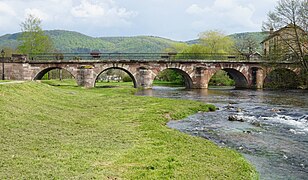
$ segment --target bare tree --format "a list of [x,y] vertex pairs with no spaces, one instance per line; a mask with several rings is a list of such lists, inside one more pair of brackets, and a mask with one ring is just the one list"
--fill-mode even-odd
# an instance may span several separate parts
[[271,29],[278,30],[282,28],[289,28],[284,34],[277,33],[283,43],[286,47],[282,48],[292,53],[295,58],[302,66],[305,72],[308,72],[308,64],[307,60],[308,44],[307,25],[308,7],[308,0],[279,0],[277,5],[274,10],[269,12],[268,15],[267,21],[263,22],[263,26],[262,29],[265,30]]
[[258,47],[258,43],[255,37],[250,34],[245,33],[235,38],[235,47],[236,51],[237,51],[242,54],[251,54],[255,51],[256,51]]

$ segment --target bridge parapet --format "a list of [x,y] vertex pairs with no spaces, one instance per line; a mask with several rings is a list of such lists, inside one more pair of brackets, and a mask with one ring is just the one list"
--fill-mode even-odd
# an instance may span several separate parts
[[262,59],[260,57],[250,56],[238,54],[226,54],[222,53],[218,54],[210,53],[101,53],[98,52],[94,53],[46,53],[30,54],[28,60],[31,61],[53,61],[84,60],[98,60],[102,61],[111,60],[128,60],[132,61],[133,60],[138,61],[142,60],[171,61],[169,60],[184,61],[206,60],[215,61],[247,61],[252,60],[257,61]]

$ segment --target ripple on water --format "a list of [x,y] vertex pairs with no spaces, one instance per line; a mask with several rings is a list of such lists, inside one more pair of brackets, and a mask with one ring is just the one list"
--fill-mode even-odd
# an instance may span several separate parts
[[[308,100],[307,91],[267,91],[237,90],[195,90],[189,91],[175,88],[159,89],[157,89],[139,92],[139,95],[146,95],[162,97],[175,98],[192,99],[209,103],[215,104],[220,110],[208,113],[199,113],[189,117],[181,121],[170,121],[167,126],[195,136],[200,136],[208,139],[216,143],[220,146],[226,146],[231,147],[239,151],[250,161],[254,164],[260,173],[261,179],[307,179],[308,175]],[[229,115],[237,115],[245,121],[243,122],[232,122],[227,120]]]

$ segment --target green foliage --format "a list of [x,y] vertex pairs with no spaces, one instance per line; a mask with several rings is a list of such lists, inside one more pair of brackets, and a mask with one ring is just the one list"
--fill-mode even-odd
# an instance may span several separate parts
[[[193,44],[189,46],[181,52],[185,54],[179,54],[175,57],[178,59],[215,59],[218,57],[214,57],[218,54],[233,54],[236,52],[234,48],[234,41],[229,37],[225,35],[219,31],[208,31],[201,33],[199,36],[199,43],[197,44]],[[221,60],[221,57],[217,58]]]
[[105,41],[107,41],[113,44],[114,48],[111,48],[107,50],[103,50],[103,51],[112,52],[127,52],[144,53],[148,52],[152,53],[158,52],[156,53],[164,52],[165,49],[169,48],[174,46],[177,42],[167,39],[158,37],[150,36],[138,36],[134,37],[109,37],[99,38]]
[[53,30],[51,31],[46,31],[46,34],[51,38],[54,43],[56,49],[61,52],[72,52],[87,53],[92,51],[93,50],[100,50],[105,51],[105,49],[112,48],[113,46],[114,45],[106,41],[104,41],[98,38],[94,38],[89,36],[84,35],[80,33],[68,31],[58,30]]
[[[173,49],[178,46],[177,44],[185,45],[185,43],[182,43],[163,38],[150,36],[121,37],[106,37],[96,38],[84,35],[80,33],[76,32],[60,30],[52,30],[43,32],[52,40],[55,49],[58,52],[67,52],[88,53],[94,50],[102,52],[124,52],[145,53],[149,52],[154,53],[166,52],[164,51],[169,48]],[[14,49],[16,48],[18,44],[17,37],[20,36],[20,32],[15,34],[11,34],[0,36],[0,47],[10,47]]]
[[277,69],[268,74],[265,80],[264,86],[265,88],[276,89],[283,89],[281,88],[289,89],[293,88],[294,89],[298,88],[298,87],[300,84],[299,78],[293,71],[286,69]]
[[229,77],[227,73],[228,72],[222,71],[224,70],[219,70],[218,72],[214,74],[210,80],[209,85],[210,86],[234,86],[235,84],[234,80]]
[[[267,36],[268,38],[269,33],[267,32],[246,32],[242,33],[235,33],[227,36],[229,37],[234,41],[235,45],[237,44],[241,44],[243,43],[243,39],[245,39],[245,37],[251,37],[256,41],[257,45],[255,46],[255,50],[261,53],[263,52],[263,47],[261,43]],[[199,39],[194,39],[196,40],[187,41],[187,44],[190,45],[197,44],[201,44],[201,40]]]
[[31,82],[29,83],[0,85],[0,138],[0,179],[148,179],[257,179],[257,173],[240,154],[228,148],[222,148],[207,140],[191,136],[169,128],[165,124],[172,118],[182,118],[199,111],[205,111],[214,108],[201,102],[134,96],[135,89],[131,88],[101,88],[85,89],[60,82],[63,86],[50,86],[45,84]]
[[163,71],[158,74],[155,79],[161,81],[163,81],[172,82],[176,84],[180,84],[182,85],[184,84],[184,80],[181,74],[178,72],[174,70],[170,69],[167,69]]
[[80,33],[68,31],[58,30],[54,30],[45,32],[50,36],[54,43],[57,50],[64,52],[75,52],[86,53],[90,52],[94,50],[102,52],[132,52],[136,53],[153,52],[163,52],[163,50],[171,46],[177,42],[166,39],[157,37],[147,36],[125,37],[106,37],[96,38],[84,35]]
[[[87,53],[93,50],[98,50],[102,52],[184,52],[185,49],[189,49],[189,45],[199,44],[201,40],[197,40],[185,42],[179,42],[157,37],[147,36],[125,37],[111,37],[95,38],[81,34],[76,32],[60,30],[51,30],[49,31],[44,31],[46,35],[50,37],[54,45],[54,48],[58,50],[57,52],[74,52]],[[17,37],[20,36],[20,33],[16,33],[14,34],[8,34],[0,37],[0,47],[8,47],[12,49],[16,49],[18,44]],[[235,41],[237,41],[237,36],[242,36],[242,34],[251,34],[257,39],[258,43],[262,41],[268,33],[258,32],[255,33],[241,33],[230,35],[231,39],[234,38]],[[262,48],[260,45],[258,51],[262,53]],[[191,49],[197,49],[200,47],[194,47]],[[199,50],[202,52],[209,52],[204,50]],[[192,51],[186,50],[187,53]]]
[[1,49],[5,48],[9,48],[15,50],[16,50],[19,42],[17,41],[19,40],[17,40],[21,33],[16,33],[14,34],[8,34],[1,36],[0,37],[0,45]]
[[234,42],[232,39],[221,32],[216,30],[209,30],[211,31],[207,31],[200,34],[199,37],[203,46],[206,47],[208,53],[234,53]]
[[124,77],[122,79],[123,82],[132,82],[132,80],[130,76],[128,75],[124,75]]
[[299,80],[300,88],[304,89],[308,89],[308,72],[303,70],[302,70],[299,75]]
[[178,53],[182,52],[189,47],[188,44],[181,42],[177,43],[175,43],[170,47],[166,48],[163,52],[167,53],[171,53],[173,52]]
[[63,69],[54,69],[52,70],[51,70],[45,74],[42,78],[42,80],[48,80],[55,79],[60,80],[69,79],[73,79],[74,77],[67,71]]
[[44,34],[44,32],[41,28],[41,21],[40,19],[33,16],[34,15],[29,15],[26,19],[21,25],[22,31],[22,33],[18,40],[22,43],[18,46],[18,51],[23,54],[36,53],[50,52],[53,51],[53,47],[52,42],[48,36]]

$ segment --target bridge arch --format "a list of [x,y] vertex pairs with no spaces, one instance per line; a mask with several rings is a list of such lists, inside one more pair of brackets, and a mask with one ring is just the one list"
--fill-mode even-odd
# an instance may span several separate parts
[[222,70],[228,73],[229,77],[230,75],[233,80],[234,80],[235,84],[235,88],[247,88],[248,86],[248,81],[246,76],[240,71],[236,69],[232,68],[221,68],[217,69],[213,72],[209,78],[209,83],[210,81],[214,74],[215,74],[220,70]]
[[95,83],[98,79],[100,75],[107,71],[112,69],[116,69],[124,71],[132,80],[134,88],[137,88],[138,87],[136,79],[134,75],[128,70],[122,67],[112,67],[114,66],[105,68],[98,73],[97,74],[95,78],[94,84],[95,86]]
[[299,72],[290,68],[275,68],[277,69],[272,69],[267,73],[263,83],[265,88],[296,88],[300,85],[299,80]]
[[186,71],[181,69],[182,68],[170,67],[165,67],[167,68],[163,68],[158,71],[154,73],[155,75],[153,79],[154,80],[156,76],[160,75],[158,74],[164,71],[169,69],[170,70],[174,71],[181,75],[184,81],[184,85],[186,89],[190,89],[193,88],[193,82],[192,78]]
[[62,67],[54,66],[50,66],[52,67],[47,67],[43,69],[40,69],[40,71],[36,73],[35,74],[32,79],[33,80],[41,80],[45,74],[52,70],[57,69],[62,69],[68,72],[69,72],[70,75],[75,79],[76,79],[76,74],[72,72],[68,69]]

